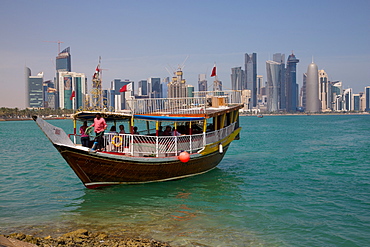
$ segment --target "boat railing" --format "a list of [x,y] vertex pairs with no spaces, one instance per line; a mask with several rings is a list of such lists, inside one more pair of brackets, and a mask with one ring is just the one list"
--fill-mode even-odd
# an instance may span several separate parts
[[205,145],[217,142],[223,139],[232,133],[235,127],[235,123],[234,123],[222,129],[205,133],[191,135],[171,136],[162,136],[140,135],[106,133],[104,134],[105,142],[105,152],[114,152],[127,154],[133,156],[159,157],[174,156],[178,155],[181,151],[186,151],[190,153],[195,153],[203,149]]
[[138,99],[127,100],[128,109],[129,108],[133,114],[149,114],[153,113],[170,114],[168,113],[175,114],[204,114],[207,101],[206,98],[192,97],[186,98],[160,98]]

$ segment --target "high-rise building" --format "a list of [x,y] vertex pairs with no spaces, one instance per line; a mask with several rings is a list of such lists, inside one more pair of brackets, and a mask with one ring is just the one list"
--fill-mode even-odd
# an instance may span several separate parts
[[257,57],[256,53],[248,54],[246,52],[245,57],[245,72],[244,70],[245,76],[245,86],[241,89],[246,89],[251,90],[251,101],[252,107],[256,107],[257,103]]
[[328,102],[330,97],[329,91],[329,84],[328,77],[327,73],[323,70],[319,70],[318,72],[319,78],[319,98],[322,112],[323,111],[328,111],[330,108],[330,103]]
[[257,104],[258,104],[262,103],[263,105],[263,97],[264,93],[266,90],[265,91],[265,86],[263,80],[263,76],[261,75],[257,75]]
[[349,111],[353,110],[353,95],[352,88],[348,88],[343,91],[343,96],[342,94],[343,100],[343,111]]
[[148,84],[147,80],[140,80],[138,83],[138,95],[141,96],[147,96],[148,94]]
[[332,110],[339,111],[337,110],[341,111],[342,106],[342,103],[340,103],[340,106],[337,106],[338,100],[339,95],[341,100],[342,94],[342,82],[340,81],[333,81],[331,82],[330,83],[330,98],[329,100],[331,104],[330,109]]
[[278,110],[281,110],[286,111],[286,89],[285,70],[285,54],[278,53],[274,53],[276,54],[273,54],[273,61],[279,63],[280,65],[279,74],[280,72],[278,83],[279,81],[278,89],[279,87],[278,96],[278,101],[279,99],[278,106]]
[[161,80],[160,78],[156,78],[152,77],[148,79],[148,94],[150,98],[162,98],[162,87]]
[[162,79],[162,94],[163,98],[167,98],[168,92],[168,85],[170,82],[170,78],[168,77],[166,77]]
[[296,69],[297,63],[300,61],[295,57],[296,56],[292,53],[288,58],[287,62],[285,83],[286,109],[289,112],[294,112],[297,110],[298,104],[298,86],[296,78]]
[[176,72],[174,77],[172,77],[172,81],[168,84],[168,98],[182,98],[187,96],[187,92],[186,81],[187,80],[183,79],[183,73],[180,67]]
[[26,103],[27,107],[34,108],[40,108],[44,107],[43,84],[43,72],[39,72],[37,76],[32,76],[31,74],[31,70],[27,67],[25,68],[26,80]]
[[86,108],[87,94],[87,81],[84,73],[69,72],[65,71],[63,72],[59,71],[59,79],[58,77],[59,85],[58,84],[59,92],[59,107],[62,109],[74,109],[74,110]]
[[242,67],[233,67],[235,68],[231,68],[231,84],[232,90],[241,90],[245,89],[244,86],[245,76],[244,71],[240,68]]
[[319,112],[320,110],[319,89],[318,74],[318,68],[316,64],[312,62],[308,67],[307,71],[306,88],[306,112],[312,112],[310,113]]
[[270,61],[266,61],[267,83],[267,110],[271,112],[275,112],[279,110],[280,108],[280,101],[281,103],[280,97],[281,83],[282,75],[281,77],[282,69],[282,64],[279,62],[268,60]]
[[370,110],[370,86],[366,86],[368,87],[365,87],[365,99],[366,103],[365,104],[365,111],[369,112]]
[[356,111],[360,111],[361,107],[361,95],[359,94],[353,94],[353,110]]
[[207,86],[206,74],[199,74],[198,77],[198,91],[208,91]]
[[59,84],[60,85],[63,83],[59,81],[60,76],[59,75],[60,72],[70,72],[72,71],[71,66],[71,60],[70,47],[68,47],[61,52],[60,52],[56,58],[56,90],[57,88],[56,95],[56,108],[60,108],[63,107],[58,104],[61,102],[61,101],[59,93],[60,93],[61,88],[59,88]]

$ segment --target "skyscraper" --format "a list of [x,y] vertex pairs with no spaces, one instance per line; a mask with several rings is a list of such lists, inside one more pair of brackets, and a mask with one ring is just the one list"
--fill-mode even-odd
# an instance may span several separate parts
[[319,92],[318,85],[319,87],[318,76],[318,68],[316,64],[312,62],[308,67],[307,71],[306,92],[306,112],[312,112],[310,113],[319,112],[320,110]]
[[286,82],[285,86],[286,102],[286,110],[289,112],[294,112],[297,110],[298,104],[298,86],[296,78],[296,66],[299,61],[295,56],[293,53],[288,57],[286,71],[286,76],[285,80]]
[[206,74],[199,74],[198,77],[198,91],[207,91],[207,85]]
[[242,90],[247,89],[251,90],[251,103],[254,108],[257,104],[257,57],[256,53],[248,54],[246,52],[245,57],[245,72],[244,70],[245,76],[245,85],[241,88],[244,89]]
[[353,95],[352,88],[347,88],[349,89],[345,89],[342,96],[343,98],[343,108],[342,110],[346,111],[350,111],[354,109],[353,104]]
[[147,96],[148,94],[148,84],[147,80],[140,80],[138,83],[138,95],[141,96]]
[[[285,54],[278,53],[274,53],[276,54],[273,54],[273,61],[277,63],[279,63],[280,67],[279,70],[278,89],[278,110],[281,110],[286,111],[286,89],[285,70],[286,70],[285,65]],[[278,66],[273,66],[276,67]]]
[[152,77],[148,79],[148,94],[150,98],[162,98],[162,87],[161,80],[160,78],[156,78]]
[[61,85],[61,83],[59,80],[60,76],[59,75],[60,72],[71,72],[71,60],[70,47],[68,47],[61,52],[60,52],[56,58],[56,90],[57,88],[56,95],[56,108],[63,107],[58,104],[62,101],[61,100],[59,95],[61,88],[60,90],[59,85]]
[[187,92],[186,81],[187,80],[183,79],[183,72],[180,67],[176,72],[174,77],[172,77],[172,81],[168,84],[168,98],[182,98],[187,96]]
[[62,109],[83,109],[86,107],[87,85],[86,77],[84,73],[69,72],[65,71],[63,72],[59,71],[59,80],[58,78],[59,84],[58,86],[59,90],[59,107]]
[[266,61],[267,83],[267,110],[271,112],[275,112],[279,110],[280,94],[281,77],[282,69],[281,63],[274,61],[272,61],[268,60],[270,61]]
[[26,103],[27,107],[33,108],[37,108],[44,107],[43,84],[43,72],[39,72],[37,76],[32,76],[31,74],[31,70],[27,67],[25,68],[26,80]]
[[329,90],[330,92],[330,86],[327,73],[323,70],[319,70],[318,72],[319,76],[319,98],[321,105],[321,110],[323,111],[327,111],[330,107],[329,103],[330,95]]
[[366,103],[365,104],[365,111],[369,112],[370,110],[370,86],[366,86],[368,87],[365,87],[365,99]]
[[244,86],[244,71],[240,68],[242,67],[235,67],[231,69],[231,82],[232,90],[241,90],[245,89]]

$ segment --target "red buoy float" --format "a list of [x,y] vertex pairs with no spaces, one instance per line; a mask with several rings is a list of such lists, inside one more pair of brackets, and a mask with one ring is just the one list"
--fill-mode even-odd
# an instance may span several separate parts
[[178,158],[180,161],[185,163],[189,161],[190,159],[190,154],[188,152],[184,151],[180,153],[178,157]]

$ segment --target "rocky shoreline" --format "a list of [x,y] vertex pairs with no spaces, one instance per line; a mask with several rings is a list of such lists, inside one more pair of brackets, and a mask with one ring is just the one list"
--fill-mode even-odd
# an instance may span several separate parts
[[124,246],[131,247],[171,247],[168,243],[157,241],[153,239],[137,238],[115,235],[110,235],[106,233],[102,232],[90,232],[85,229],[80,229],[73,231],[54,238],[50,236],[44,237],[36,237],[31,235],[27,235],[22,233],[15,233],[7,235],[0,235],[0,246],[11,247],[34,247],[38,246],[45,247],[55,247],[59,246],[76,247],[124,247]]

